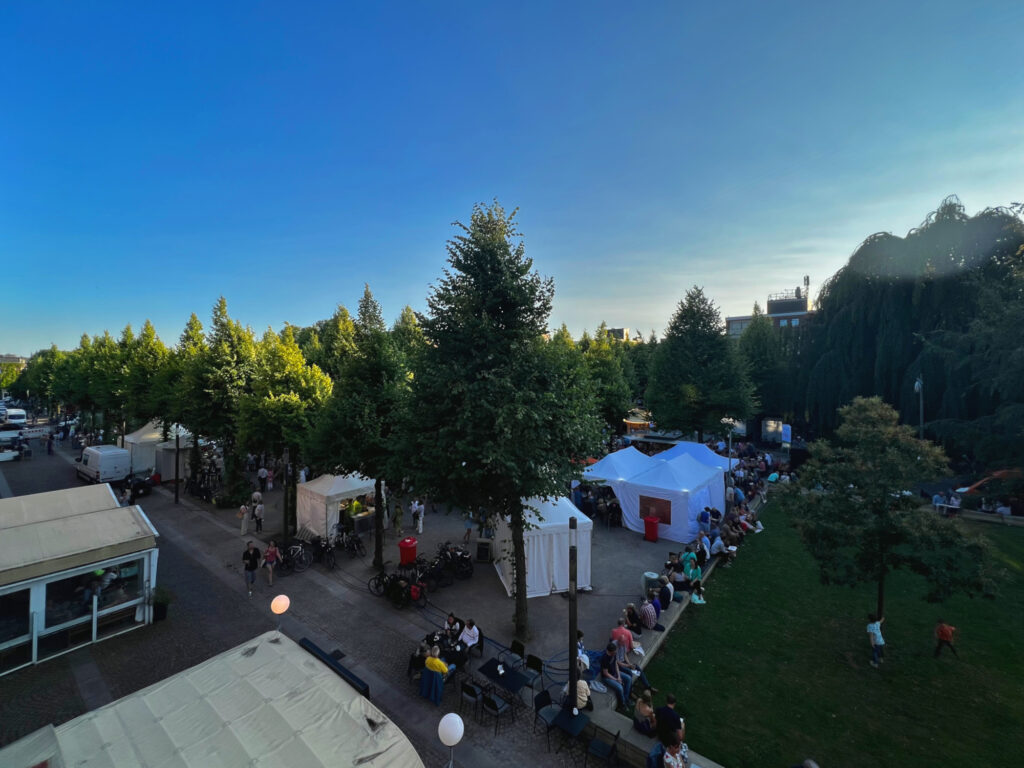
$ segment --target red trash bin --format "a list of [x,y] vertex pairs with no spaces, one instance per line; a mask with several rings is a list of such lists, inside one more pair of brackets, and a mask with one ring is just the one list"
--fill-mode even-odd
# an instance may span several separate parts
[[660,520],[656,517],[643,517],[645,532],[644,538],[646,541],[657,542],[659,538],[659,533],[658,528]]
[[400,541],[398,545],[400,550],[400,565],[404,566],[415,564],[417,553],[417,539],[413,537],[406,537]]

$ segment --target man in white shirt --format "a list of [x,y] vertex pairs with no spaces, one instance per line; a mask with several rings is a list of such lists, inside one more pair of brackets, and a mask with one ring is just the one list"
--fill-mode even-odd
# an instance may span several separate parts
[[469,619],[458,638],[458,642],[464,645],[467,653],[469,649],[479,642],[480,633],[473,619]]

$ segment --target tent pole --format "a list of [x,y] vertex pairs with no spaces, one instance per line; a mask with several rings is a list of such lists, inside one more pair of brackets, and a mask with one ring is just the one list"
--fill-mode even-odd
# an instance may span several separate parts
[[578,677],[577,656],[577,630],[578,626],[577,613],[577,548],[576,543],[577,517],[572,515],[569,519],[569,540],[570,544],[569,549],[569,682],[567,699],[571,707],[575,706]]

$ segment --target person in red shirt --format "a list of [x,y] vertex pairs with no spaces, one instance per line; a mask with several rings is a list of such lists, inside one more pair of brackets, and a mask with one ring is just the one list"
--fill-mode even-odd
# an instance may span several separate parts
[[953,638],[956,628],[947,624],[940,617],[935,628],[934,633],[937,643],[934,654],[935,658],[938,658],[944,646],[948,646],[957,658],[958,654],[953,644]]
[[634,641],[632,632],[626,626],[625,618],[620,617],[615,628],[611,632],[611,639],[616,643],[618,647],[624,649],[625,653],[631,653],[634,649]]

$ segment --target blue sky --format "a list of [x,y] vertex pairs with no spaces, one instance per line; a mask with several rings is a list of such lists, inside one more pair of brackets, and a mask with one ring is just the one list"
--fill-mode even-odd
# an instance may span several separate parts
[[575,335],[604,321],[660,333],[685,289],[700,284],[726,315],[747,313],[754,301],[811,277],[813,291],[875,230],[905,234],[948,194],[958,194],[970,211],[1024,199],[1024,80],[1019,75],[1024,2],[665,3],[304,2],[55,3],[40,1],[0,4],[0,258],[6,279],[0,323],[0,351],[26,354],[46,345],[75,346],[79,337],[152,319],[164,341],[175,342],[192,310],[205,321],[218,295],[226,295],[232,315],[258,330],[326,318],[340,302],[353,309],[367,281],[392,319],[406,303],[423,310],[430,283],[441,274],[452,220],[468,218],[473,203],[497,198],[508,207],[518,206],[528,253],[557,288],[552,326],[565,322]]

